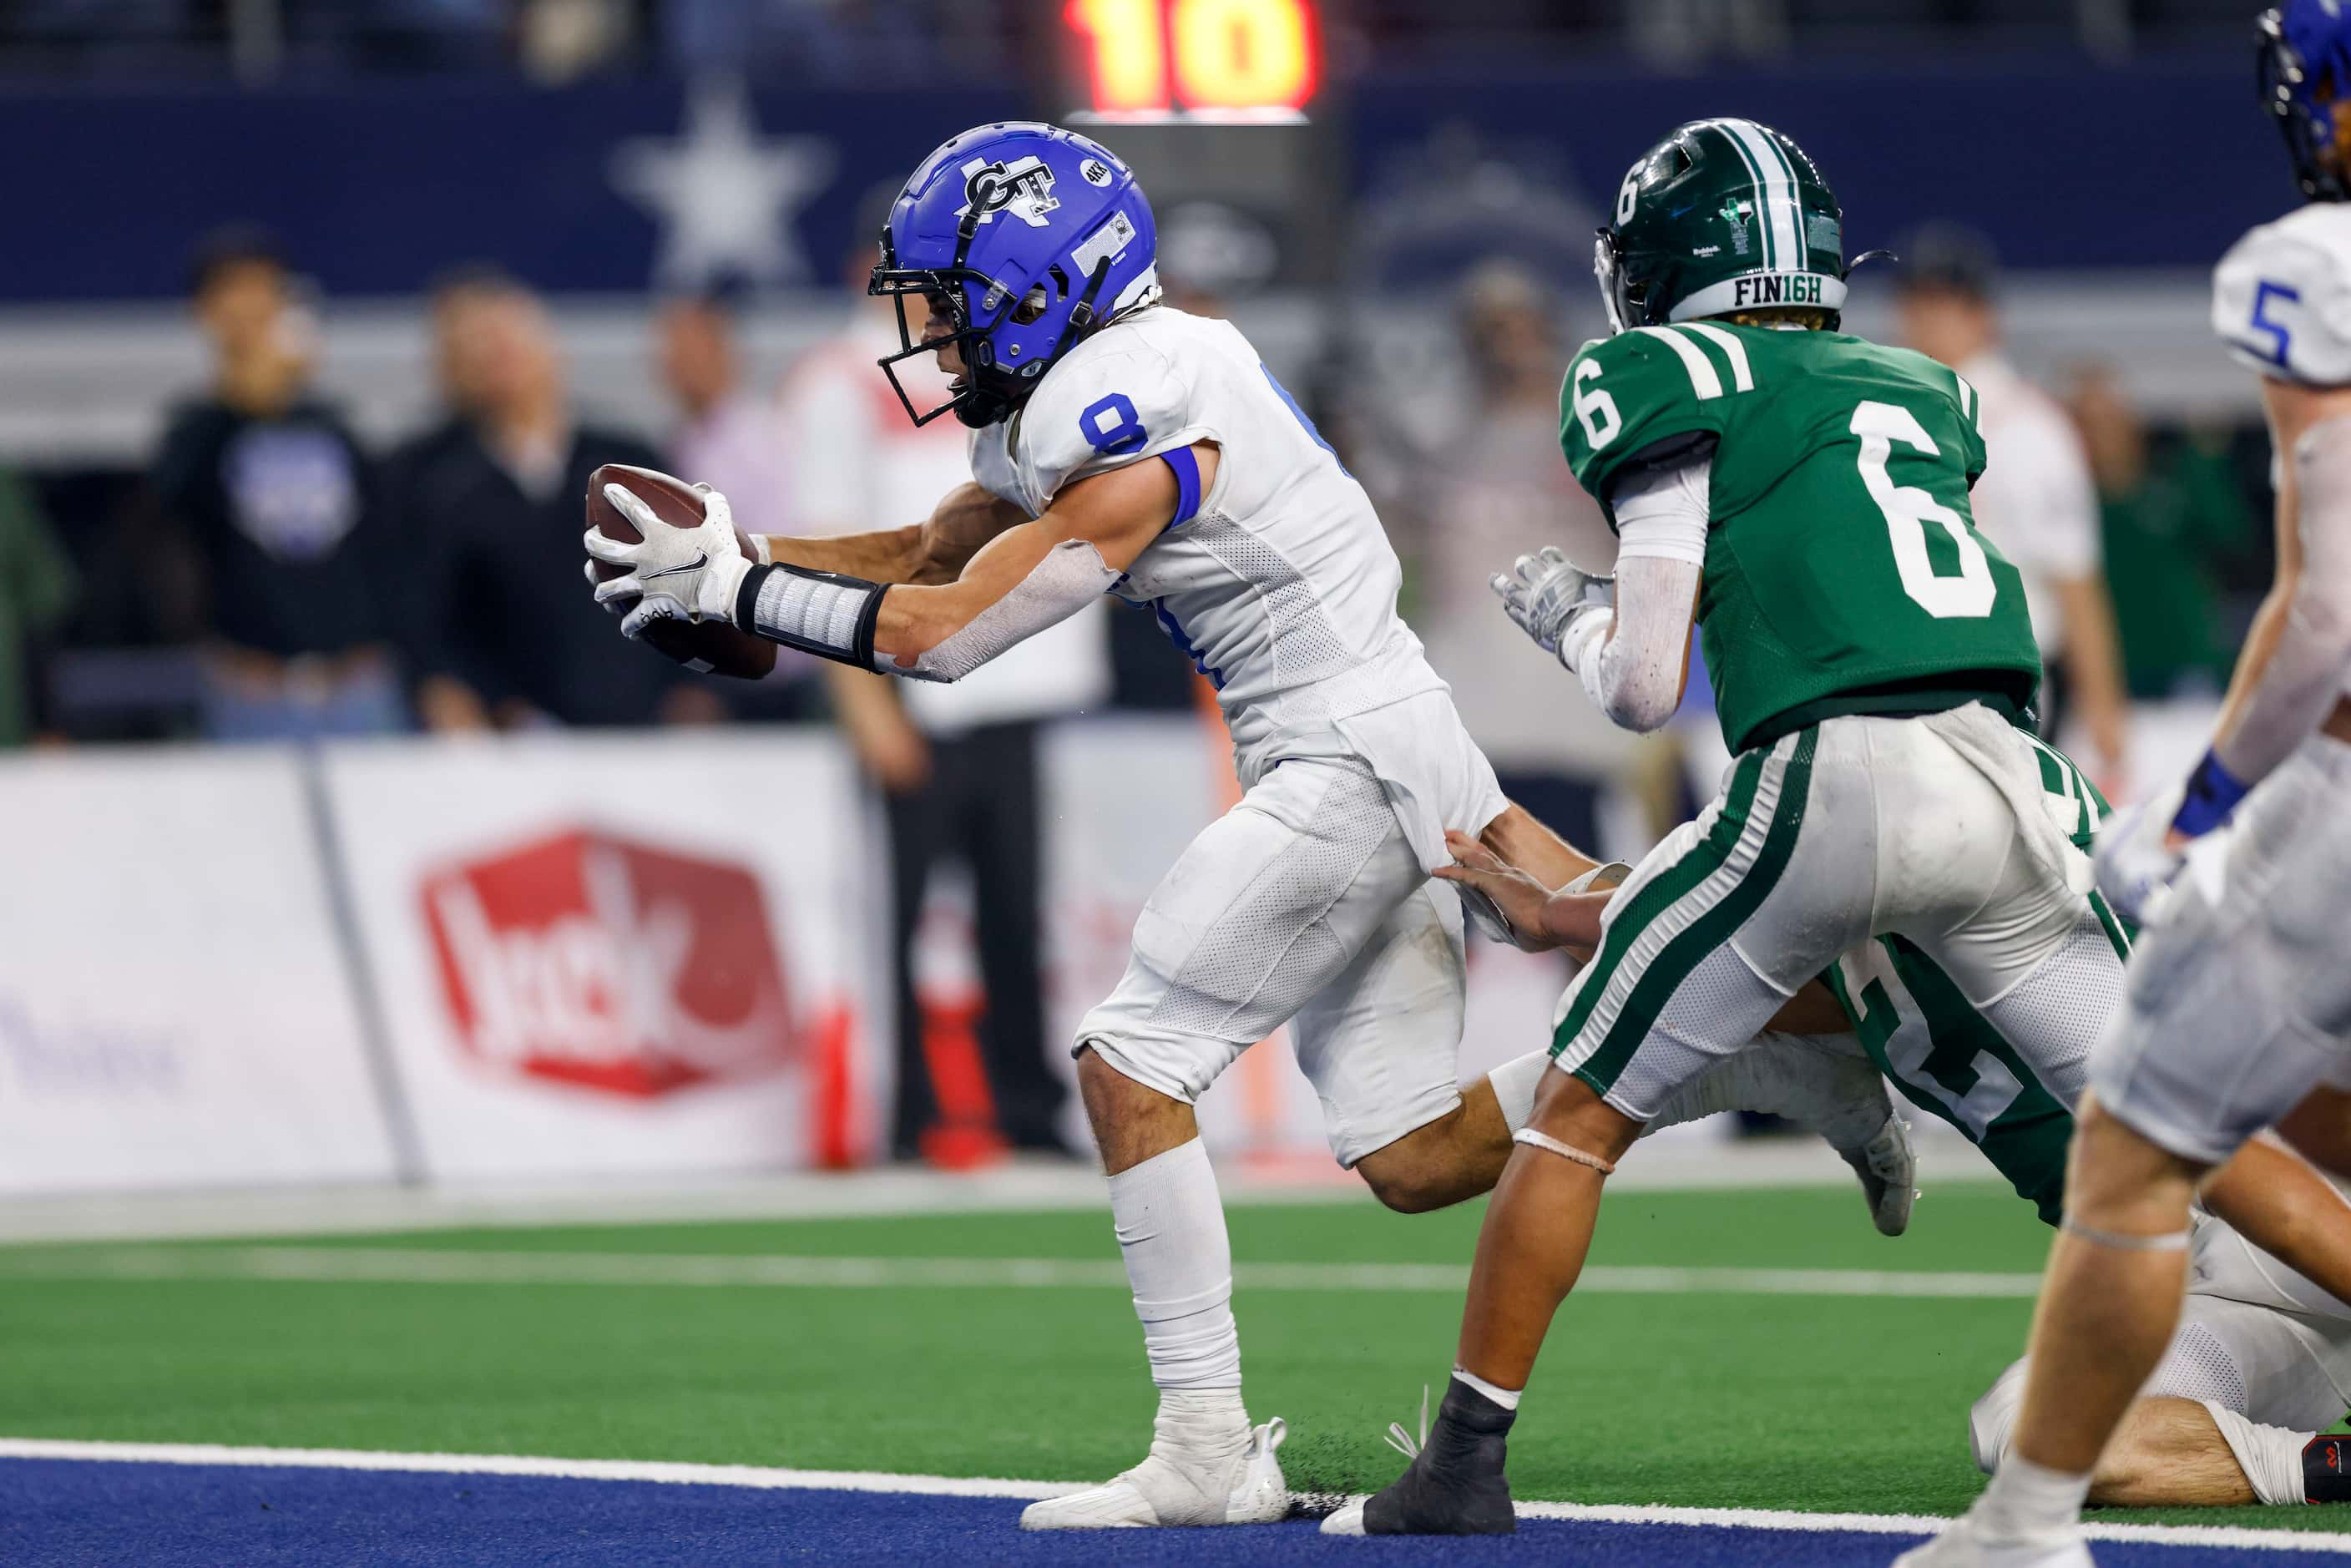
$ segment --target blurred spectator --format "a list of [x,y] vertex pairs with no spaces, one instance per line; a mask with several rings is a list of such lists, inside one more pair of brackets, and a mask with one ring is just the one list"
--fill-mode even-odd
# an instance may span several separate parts
[[[679,406],[684,420],[667,442],[669,471],[724,493],[740,527],[755,534],[790,534],[791,519],[784,437],[777,397],[754,392],[745,385],[734,313],[722,295],[708,293],[674,298],[661,309],[654,323],[662,379]],[[714,684],[705,690],[738,717],[760,720],[805,721],[822,716],[822,687],[814,677],[816,660],[789,649],[779,651],[776,672],[758,685],[730,682]]]
[[2093,366],[2079,372],[2071,399],[2100,496],[2105,558],[2128,690],[2135,698],[2153,700],[2186,695],[2216,695],[2227,686],[2234,661],[2236,642],[2225,619],[2215,566],[2247,550],[2257,534],[2223,446],[2191,436],[2152,454],[2147,433],[2111,371]]
[[[430,559],[437,523],[418,491],[438,461],[475,444],[475,422],[479,415],[490,335],[481,329],[486,311],[517,286],[512,277],[492,264],[471,262],[436,277],[427,294],[431,367],[441,418],[392,449],[382,462],[382,487],[389,528],[403,559]],[[452,695],[433,681],[435,636],[430,622],[431,610],[423,601],[423,577],[414,572],[396,572],[390,580],[395,604],[395,632],[412,685],[412,697],[429,727],[449,727],[434,722],[433,707]]]
[[1583,846],[1598,843],[1597,802],[1608,769],[1633,744],[1573,688],[1573,682],[1506,618],[1488,582],[1520,555],[1554,544],[1584,567],[1605,571],[1614,560],[1615,542],[1596,506],[1575,483],[1559,451],[1559,385],[1567,355],[1555,310],[1539,279],[1516,263],[1496,261],[1472,271],[1460,291],[1458,324],[1474,394],[1458,430],[1437,448],[1427,476],[1425,533],[1415,549],[1416,622],[1436,669],[1450,682],[1465,724],[1492,761],[1507,793],[1557,831]]
[[[901,1159],[917,1156],[940,1109],[925,1048],[915,939],[935,867],[951,858],[969,867],[974,885],[976,943],[985,1009],[977,1030],[1001,1130],[1017,1148],[1062,1152],[1058,1116],[1067,1091],[1046,1054],[1060,1048],[1046,1033],[1040,935],[1041,862],[1038,743],[1045,721],[1102,705],[1110,689],[1103,608],[1092,608],[1019,644],[954,685],[904,682],[829,663],[824,667],[842,727],[883,802],[892,846],[900,1068],[893,1149]],[[845,332],[809,350],[788,375],[783,393],[794,532],[811,537],[902,526],[926,518],[944,494],[970,479],[966,430],[950,415],[916,429],[874,361],[900,346],[893,304],[864,296],[870,250],[850,262],[856,308]],[[918,407],[926,411],[949,394],[925,356],[897,367]]]
[[747,532],[784,534],[793,532],[778,404],[774,397],[753,392],[745,386],[736,340],[736,325],[727,305],[715,294],[674,298],[660,310],[656,323],[662,378],[684,416],[668,444],[676,474],[710,485],[728,497],[735,517]]
[[150,476],[166,517],[197,564],[204,587],[204,727],[218,739],[261,739],[387,732],[406,727],[377,585],[382,567],[380,513],[369,463],[339,412],[309,390],[319,335],[311,311],[297,302],[288,268],[266,235],[241,230],[214,235],[200,250],[193,274],[193,308],[214,356],[212,389],[174,412]]
[[455,432],[408,478],[403,491],[413,516],[414,566],[420,711],[430,728],[444,731],[541,724],[617,725],[715,716],[716,698],[682,669],[619,637],[617,622],[595,605],[582,582],[580,545],[588,475],[605,462],[660,467],[660,454],[632,436],[579,422],[572,410],[558,341],[541,302],[520,285],[507,281],[451,305],[469,345],[445,364],[458,367],[457,394],[474,405],[470,430]]
[[29,486],[15,473],[0,469],[0,750],[24,746],[41,728],[44,710],[43,643],[59,629],[74,607],[78,578]]
[[2055,737],[2077,722],[2089,741],[2092,775],[2111,797],[2125,794],[2128,737],[2121,665],[2103,567],[2097,498],[2081,437],[2062,407],[2017,372],[2001,353],[1994,252],[1983,236],[1951,225],[1931,225],[1897,248],[1907,263],[1896,298],[1901,334],[1906,343],[1960,372],[1981,398],[1977,422],[1987,448],[1988,466],[1971,494],[1971,511],[1980,528],[2021,571],[2044,669],[2042,706],[2044,733]]

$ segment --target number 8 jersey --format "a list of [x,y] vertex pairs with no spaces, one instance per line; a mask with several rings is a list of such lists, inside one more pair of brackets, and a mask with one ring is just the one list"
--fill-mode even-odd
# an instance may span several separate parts
[[[1348,720],[1443,686],[1395,610],[1402,571],[1368,498],[1241,334],[1228,323],[1156,306],[1113,322],[1065,355],[1012,417],[973,433],[973,477],[992,493],[1039,517],[1066,484],[1166,454],[1179,481],[1179,504],[1168,528],[1132,564],[1113,593],[1145,609],[1216,687],[1247,780],[1271,757],[1364,751],[1339,732]],[[1203,496],[1189,446],[1205,440],[1219,448],[1212,491]]]
[[1834,716],[1943,708],[1972,697],[2022,718],[2037,692],[2040,664],[2019,572],[1974,529],[1967,493],[1986,465],[1973,387],[1926,356],[1835,333],[1696,321],[1642,327],[1584,345],[1562,388],[1562,444],[1577,479],[1606,508],[1620,476],[1711,457],[1709,525],[1697,620],[1724,737],[1737,753]]

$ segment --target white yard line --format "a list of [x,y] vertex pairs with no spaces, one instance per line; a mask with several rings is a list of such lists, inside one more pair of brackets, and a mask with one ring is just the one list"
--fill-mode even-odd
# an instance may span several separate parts
[[[660,1287],[1127,1289],[1123,1268],[1118,1260],[1004,1258],[827,1257],[256,1246],[101,1248],[0,1252],[0,1280],[207,1280],[425,1284],[593,1285]],[[1781,1269],[1606,1267],[1585,1269],[1576,1289],[1585,1292],[1673,1295],[1723,1294],[2030,1300],[2038,1292],[2037,1274]],[[1401,1263],[1241,1263],[1234,1270],[1237,1287],[1253,1291],[1461,1292],[1468,1278],[1464,1265]]]
[[[895,1167],[845,1174],[782,1173],[698,1177],[633,1174],[596,1180],[453,1184],[413,1188],[381,1186],[94,1195],[11,1193],[0,1207],[0,1242],[265,1237],[489,1227],[813,1218],[937,1213],[1107,1208],[1102,1177],[1089,1164],[1016,1162],[979,1171],[954,1174]],[[1611,1180],[1612,1192],[1850,1186],[1852,1175],[1824,1145],[1803,1139],[1726,1143],[1696,1137],[1651,1150]],[[1370,1203],[1361,1181],[1318,1159],[1266,1165],[1241,1159],[1219,1163],[1218,1182],[1228,1204]],[[1979,1182],[1990,1173],[1971,1150],[1922,1124],[1917,1131],[1931,1189]]]
[[[526,1456],[418,1453],[0,1437],[0,1458],[518,1476],[551,1479],[1031,1500],[1081,1490],[1083,1483],[812,1470],[665,1461],[576,1459]],[[1789,1511],[1522,1502],[1516,1507],[1521,1518],[1783,1531],[1821,1531],[1900,1535],[1927,1533],[1947,1521],[1928,1516],[1798,1512]],[[2351,1535],[2222,1526],[2166,1526],[2091,1523],[2086,1531],[2094,1539],[2158,1544],[2351,1554]]]

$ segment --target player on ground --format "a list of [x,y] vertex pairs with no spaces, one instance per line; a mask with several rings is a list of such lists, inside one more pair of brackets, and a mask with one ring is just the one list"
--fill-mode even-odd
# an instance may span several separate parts
[[1562,440],[1576,476],[1607,509],[1623,542],[1613,590],[1559,561],[1514,585],[1513,614],[1562,658],[1604,712],[1627,727],[1655,728],[1678,706],[1693,617],[1700,626],[1725,738],[1738,757],[1720,798],[1650,854],[1606,907],[1600,954],[1571,988],[1533,1113],[1499,1183],[1480,1235],[1456,1366],[1432,1439],[1403,1478],[1366,1504],[1356,1527],[1376,1533],[1501,1531],[1513,1528],[1503,1442],[1552,1315],[1582,1268],[1604,1179],[1667,1095],[1744,1048],[1802,986],[1872,936],[1898,935],[1929,956],[2002,1037],[2035,1056],[2105,1012],[2120,979],[2116,951],[2085,898],[2090,867],[2045,808],[2038,750],[2017,728],[2039,685],[2038,658],[2016,571],[1973,530],[1966,495],[1984,459],[1972,388],[1945,366],[1835,332],[1845,288],[1841,211],[1814,165],[1788,138],[1750,121],[1719,119],[1681,126],[1626,174],[1598,249],[1604,295],[1618,333],[1579,352],[1562,388]]
[[[2168,1350],[2100,1460],[2091,1496],[2100,1505],[2148,1507],[2351,1500],[2343,1466],[2351,1446],[2317,1436],[2351,1407],[2351,1305],[2253,1245],[2223,1220],[2199,1216],[2193,1242],[2189,1306]],[[2016,1051],[1921,950],[1897,937],[1883,937],[1842,958],[1825,977],[1854,1026],[1854,1040],[1913,1103],[1960,1130],[2051,1225],[2062,1213],[2065,1151],[2084,1082],[2078,1056],[2051,1078]],[[2308,1240],[2302,1260],[2325,1266],[2338,1291],[2351,1290],[2351,1210],[2301,1161],[2264,1145],[2215,1183],[2209,1199],[2273,1233]],[[2025,1362],[2010,1366],[1970,1412],[1970,1451],[1988,1474],[2004,1460],[2022,1396]],[[2062,754],[2043,748],[2042,768],[2053,810],[2074,817],[2073,842],[2086,851],[2106,810],[2101,796]]]
[[[2318,1284],[2218,1218],[2199,1218],[2189,1310],[2170,1349],[2100,1462],[2093,1499],[2115,1506],[2191,1506],[2351,1500],[2342,1466],[2351,1446],[2318,1437],[2351,1402],[2351,1207],[2304,1163],[2266,1141],[2250,1145],[2206,1185],[2206,1201],[2326,1281]],[[1844,1032],[1798,1038],[1770,1032],[1669,1101],[1650,1128],[1738,1104],[1760,1090],[1749,1064],[1797,1052],[1843,1051],[1891,1080],[1908,1100],[1965,1134],[2049,1225],[2059,1220],[2072,1108],[2084,1093],[2093,1032],[2046,1041],[2038,1059],[2025,1055],[1965,999],[1947,974],[1913,943],[1886,936],[1846,954],[1822,977]],[[1461,864],[1439,874],[1479,887],[1520,927],[1590,947],[1599,916],[1585,895],[1551,895],[1469,841],[1455,841]],[[2038,747],[2047,807],[2085,853],[2108,809],[2090,780],[2054,748]],[[2022,1395],[2023,1362],[1999,1377],[1970,1414],[1970,1448],[1988,1474],[2004,1458]],[[1766,1075],[1761,1092],[1789,1077],[1784,1066]]]
[[2249,638],[2210,748],[2190,777],[2115,826],[2099,845],[2101,882],[2152,923],[2133,966],[2124,1009],[2099,1050],[2073,1157],[2067,1206],[2033,1327],[2030,1367],[2011,1457],[1965,1519],[1902,1562],[2027,1568],[2089,1563],[2076,1521],[2102,1450],[2173,1333],[2189,1249],[2189,1206],[2204,1174],[2290,1113],[2308,1146],[2342,1171],[2351,1135],[2351,965],[2346,965],[2346,898],[2351,876],[2351,699],[2343,694],[2351,654],[2351,18],[2335,0],[2296,0],[2261,17],[2261,95],[2282,123],[2307,206],[2242,238],[2216,270],[2213,320],[2234,351],[2257,368],[2279,465],[2276,580]]
[[[1110,1179],[1113,1212],[1161,1403],[1149,1457],[1105,1486],[1028,1509],[1029,1528],[1239,1523],[1278,1520],[1286,1509],[1276,1422],[1252,1427],[1243,1406],[1225,1222],[1193,1103],[1245,1049],[1285,1023],[1323,1103],[1332,1151],[1394,1207],[1429,1208],[1485,1190],[1531,1107],[1544,1061],[1535,1052],[1462,1092],[1454,1075],[1464,995],[1460,905],[1426,880],[1458,831],[1562,884],[1591,866],[1506,800],[1395,607],[1401,570],[1364,493],[1234,328],[1157,306],[1151,212],[1129,169],[1096,142],[1045,125],[986,126],[948,141],[919,167],[893,208],[871,289],[900,300],[904,358],[931,352],[955,378],[952,398],[916,421],[951,413],[970,429],[974,484],[949,495],[927,525],[841,538],[760,540],[765,562],[741,556],[719,497],[698,530],[666,529],[639,517],[643,545],[588,538],[590,555],[633,569],[597,590],[606,603],[638,599],[624,631],[661,617],[716,618],[809,653],[915,679],[953,679],[1109,591],[1148,609],[1218,689],[1246,797],[1189,847],[1145,904],[1124,978],[1078,1032],[1078,1082]],[[1880,1227],[1898,1229],[1909,1199],[1907,1149],[1880,1088],[1868,1088],[1868,1113],[1843,1146],[1871,1142]],[[909,298],[929,312],[919,334],[904,321]]]

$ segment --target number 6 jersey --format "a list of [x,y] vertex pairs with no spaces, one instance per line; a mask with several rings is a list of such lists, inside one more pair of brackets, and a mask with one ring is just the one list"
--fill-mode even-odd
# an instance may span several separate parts
[[1698,618],[1723,734],[1735,753],[1837,715],[1934,710],[1975,698],[2021,717],[2038,690],[2039,660],[2019,573],[1973,527],[1967,492],[1986,464],[1974,389],[1950,370],[1921,355],[1827,331],[1771,329],[1703,320],[1637,329],[1584,345],[1562,386],[1562,445],[1577,479],[1606,508],[1616,479],[1643,469],[1710,459],[1709,522]]
[[[973,477],[992,493],[1039,517],[1065,485],[1167,453],[1179,480],[1179,507],[1166,530],[1133,562],[1113,593],[1151,611],[1172,640],[1216,686],[1245,779],[1253,779],[1270,757],[1364,750],[1337,734],[1342,722],[1444,686],[1395,610],[1402,571],[1368,498],[1236,328],[1157,306],[1113,323],[1062,357],[1015,415],[972,435]],[[1206,496],[1186,449],[1206,440],[1220,450],[1215,481]]]

